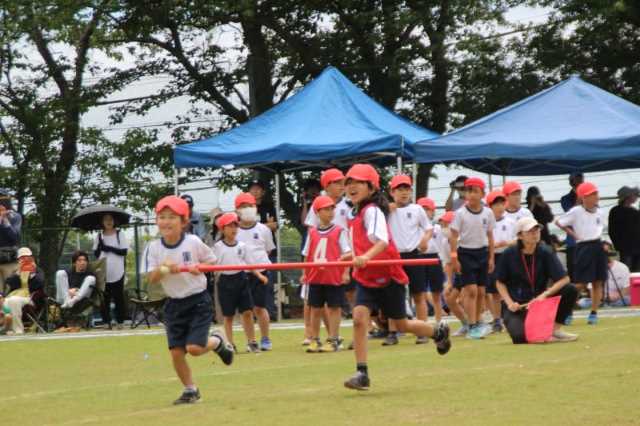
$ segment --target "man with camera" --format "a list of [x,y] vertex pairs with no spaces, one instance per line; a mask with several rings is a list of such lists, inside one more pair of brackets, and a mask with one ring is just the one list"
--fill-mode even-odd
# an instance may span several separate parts
[[[467,176],[461,175],[449,184],[451,190],[449,195],[445,203],[445,211],[455,211],[461,207],[465,204],[465,199],[464,184],[467,179]],[[454,195],[457,191],[458,197],[454,199]]]

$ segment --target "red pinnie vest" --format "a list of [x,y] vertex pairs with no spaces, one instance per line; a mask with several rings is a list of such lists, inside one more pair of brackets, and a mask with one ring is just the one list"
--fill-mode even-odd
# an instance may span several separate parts
[[[391,280],[404,285],[408,284],[409,280],[401,265],[398,264],[390,266],[366,266],[362,268],[354,268],[353,276],[355,280],[365,287],[375,287],[373,288],[385,287]],[[368,251],[374,244],[369,240],[364,222],[364,214],[367,209],[375,207],[375,204],[369,204],[361,209],[355,217],[349,221],[350,232],[354,251],[354,257],[362,255]],[[400,255],[391,236],[391,233],[387,223],[387,227],[389,238],[389,243],[383,252],[377,255],[373,260],[400,259]]]
[[[329,261],[338,261],[341,255],[339,238],[343,228],[337,225],[333,225],[332,227],[322,232],[316,227],[310,228],[308,233],[309,243],[309,247],[306,261],[317,263]],[[308,284],[341,285],[344,268],[338,268],[334,267],[328,268],[319,267],[308,269],[306,273],[306,280]]]

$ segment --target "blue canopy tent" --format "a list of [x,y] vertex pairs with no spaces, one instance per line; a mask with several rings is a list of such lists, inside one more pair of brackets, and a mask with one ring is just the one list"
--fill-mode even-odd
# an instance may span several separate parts
[[421,141],[414,145],[415,161],[421,163],[453,162],[484,173],[504,175],[540,175],[567,174],[575,171],[590,172],[640,167],[640,107],[588,83],[577,77],[571,77],[563,82],[436,139]]
[[196,142],[177,146],[174,153],[174,163],[177,168],[236,166],[267,169],[273,171],[285,171],[300,170],[331,165],[350,164],[357,161],[372,161],[380,163],[394,162],[396,156],[409,160],[413,158],[413,144],[419,140],[431,139],[440,135],[415,124],[390,111],[366,95],[334,67],[328,67],[314,80],[297,93],[262,114],[243,124],[219,135]]

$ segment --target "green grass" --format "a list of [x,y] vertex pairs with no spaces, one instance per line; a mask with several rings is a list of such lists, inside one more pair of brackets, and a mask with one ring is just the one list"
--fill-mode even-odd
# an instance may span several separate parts
[[193,406],[173,407],[170,402],[182,391],[171,365],[163,336],[144,336],[37,341],[0,342],[2,419],[4,424],[71,424],[182,425],[186,424],[263,425],[329,425],[427,424],[432,425],[533,425],[638,424],[640,420],[638,405],[640,390],[640,318],[615,319],[603,318],[597,327],[587,327],[583,321],[570,329],[581,335],[577,343],[546,345],[512,345],[505,334],[478,342],[455,338],[450,354],[443,357],[436,354],[433,343],[416,347],[411,337],[405,337],[397,347],[382,348],[379,341],[371,341],[369,365],[372,384],[370,392],[356,392],[343,388],[342,381],[354,372],[353,352],[330,354],[305,354],[300,346],[301,330],[273,331],[275,352],[256,355],[241,354],[232,367],[226,367],[211,355],[189,359],[204,400]]

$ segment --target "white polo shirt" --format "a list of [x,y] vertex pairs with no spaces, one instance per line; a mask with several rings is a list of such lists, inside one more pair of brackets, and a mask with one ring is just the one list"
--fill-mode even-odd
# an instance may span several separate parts
[[510,219],[515,223],[520,219],[524,217],[530,217],[534,218],[532,213],[528,208],[524,207],[521,206],[517,211],[513,212],[511,212],[507,210],[505,210],[504,216]]
[[441,230],[437,241],[438,247],[438,254],[443,268],[446,264],[451,263],[451,247],[448,239]]
[[595,240],[601,239],[605,223],[601,208],[597,208],[593,211],[586,210],[582,205],[578,205],[569,210],[569,211],[556,220],[563,227],[571,226],[577,237],[577,242]]
[[[218,260],[218,265],[245,265],[250,263],[248,252],[245,243],[238,241],[233,245],[229,245],[223,240],[219,240],[213,245],[213,250]],[[234,275],[241,271],[233,270],[235,271],[221,271],[221,274],[226,275]]]
[[495,218],[492,210],[487,207],[482,206],[480,211],[476,212],[471,211],[469,207],[465,205],[456,211],[455,215],[450,227],[459,233],[459,240],[458,244],[460,248],[475,249],[488,247],[488,232],[492,232],[495,226]]
[[[348,219],[349,213],[352,208],[347,203],[347,199],[343,196],[336,204],[334,217],[332,221],[333,224],[341,226],[344,230],[348,229]],[[305,221],[304,225],[308,227],[317,227],[320,223],[317,214],[312,207],[308,212]]]
[[[175,245],[166,245],[162,239],[151,241],[147,246],[142,257],[141,272],[146,274],[157,269],[166,259],[178,265],[193,265],[202,263],[211,264],[215,263],[217,259],[212,249],[201,241],[195,234],[183,234],[182,239]],[[161,279],[161,284],[166,295],[171,298],[181,299],[205,291],[207,282],[204,274],[194,275],[188,272],[183,272],[176,274],[168,274]]]
[[434,224],[432,230],[433,228],[432,236],[429,241],[427,249],[424,253],[427,254],[438,254],[440,241],[443,236],[441,226],[438,224]]
[[246,246],[249,262],[251,264],[266,264],[271,263],[269,256],[270,252],[275,249],[275,244],[273,240],[273,235],[270,229],[265,225],[257,221],[253,226],[248,228],[238,227],[238,233],[236,238],[239,242],[243,242]]
[[411,203],[405,206],[397,208],[389,214],[388,220],[390,231],[397,248],[400,253],[408,253],[416,250],[425,232],[433,228],[423,208],[416,204]]
[[[514,242],[517,238],[516,231],[516,223],[508,217],[504,216],[500,219],[496,220],[494,230],[493,229],[494,243],[496,245],[500,242],[506,242],[510,243]],[[494,253],[502,253],[509,247],[505,246],[505,247],[496,248]]]

